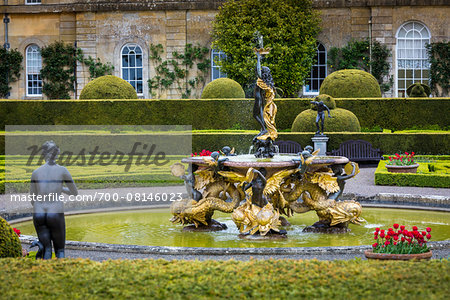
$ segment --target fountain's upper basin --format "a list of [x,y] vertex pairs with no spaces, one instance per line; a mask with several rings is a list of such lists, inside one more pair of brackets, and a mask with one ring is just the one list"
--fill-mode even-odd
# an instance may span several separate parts
[[[223,163],[224,166],[236,168],[276,168],[274,169],[283,168],[293,168],[299,166],[301,158],[297,155],[283,155],[285,154],[276,155],[272,158],[257,158],[251,154],[245,155],[227,156],[228,160]],[[345,164],[349,162],[348,158],[340,156],[317,156],[312,159],[311,164],[316,167],[323,166],[327,166],[339,164]],[[190,163],[201,166],[206,166],[207,164],[203,158],[211,160],[211,156],[203,156],[201,157],[191,157],[182,159],[182,163]]]

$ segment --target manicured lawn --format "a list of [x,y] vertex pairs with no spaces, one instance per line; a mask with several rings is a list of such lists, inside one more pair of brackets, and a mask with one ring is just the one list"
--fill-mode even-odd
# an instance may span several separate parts
[[287,260],[253,260],[245,262],[233,261],[218,261],[112,260],[99,263],[84,259],[71,259],[44,261],[36,261],[29,259],[0,259],[0,292],[2,299],[37,299],[48,298],[55,299],[94,298],[107,299],[111,298],[182,299],[241,299],[245,298],[268,299],[446,299],[450,293],[450,260],[437,260],[416,262],[376,261],[365,261],[358,259],[347,261]]

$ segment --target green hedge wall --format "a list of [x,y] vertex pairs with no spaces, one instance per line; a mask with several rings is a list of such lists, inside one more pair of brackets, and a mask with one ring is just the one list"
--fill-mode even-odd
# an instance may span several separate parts
[[[450,147],[450,133],[441,133],[423,134],[415,133],[326,133],[330,139],[328,145],[328,151],[338,148],[341,143],[348,140],[356,140],[360,139],[365,140],[371,143],[373,147],[381,149],[385,153],[402,153],[406,151],[410,152],[414,151],[417,154],[433,154],[437,155],[448,154]],[[241,153],[247,153],[251,144],[251,140],[257,132],[252,133],[194,133],[193,136],[192,146],[194,151],[199,151],[206,149],[211,151],[220,149],[226,145],[234,147]],[[298,142],[303,148],[307,145],[313,145],[311,138],[314,133],[294,133],[280,132],[277,140],[290,140]]]
[[[330,139],[328,143],[328,151],[338,148],[341,143],[348,140],[356,140],[360,139],[365,140],[371,143],[373,147],[381,149],[386,154],[409,152],[413,151],[417,154],[440,155],[449,154],[450,144],[450,132],[434,133],[361,133],[336,132],[326,134]],[[244,153],[248,153],[253,138],[257,133],[257,131],[229,131],[227,132],[194,132],[192,136],[192,148],[193,152],[198,152],[204,149],[212,151],[218,150],[227,145],[235,148],[240,154]],[[314,133],[300,133],[280,132],[277,140],[289,140],[298,142],[303,148],[307,145],[312,145],[311,137],[313,137]],[[5,148],[5,136],[0,134],[0,155],[4,154]]]
[[447,299],[450,291],[449,286],[450,260],[446,259],[416,262],[417,261],[368,261],[357,259],[347,261],[289,260],[260,259],[242,262],[233,259],[220,261],[175,260],[107,260],[100,262],[84,259],[54,259],[50,261],[6,258],[0,260],[0,289],[3,299],[107,299],[111,298],[124,299],[319,299]]
[[[242,100],[219,99],[203,100],[0,100],[0,129],[4,129],[5,125],[151,125],[192,125],[194,129],[257,129],[258,126],[252,115],[253,105],[253,99]],[[372,128],[378,126],[388,129],[400,130],[418,126],[438,125],[444,127],[450,125],[450,98],[367,98],[365,99],[335,99],[337,107],[352,111],[358,118],[362,127]],[[278,109],[276,120],[278,130],[290,129],[294,120],[299,113],[309,108],[309,99],[275,99]]]

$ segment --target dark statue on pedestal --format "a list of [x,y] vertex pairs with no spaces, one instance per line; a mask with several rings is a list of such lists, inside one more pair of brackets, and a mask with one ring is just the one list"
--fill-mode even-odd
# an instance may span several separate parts
[[[42,147],[42,154],[47,162],[33,172],[31,178],[30,194],[37,200],[32,202],[33,208],[33,221],[38,237],[39,241],[32,243],[40,248],[35,258],[51,259],[52,255],[52,243],[55,250],[55,256],[58,258],[65,258],[64,250],[65,246],[65,230],[64,207],[63,198],[61,194],[64,193],[77,196],[78,192],[71,175],[65,167],[57,165],[55,161],[60,151],[56,144],[52,141],[46,141]],[[67,187],[63,187],[64,183]]]
[[261,128],[260,132],[254,137],[253,142],[254,147],[256,150],[255,157],[270,158],[274,156],[275,148],[273,142],[277,137],[278,135],[275,122],[275,116],[277,112],[277,108],[274,102],[275,95],[273,79],[269,68],[261,65],[262,55],[269,53],[268,50],[263,48],[263,36],[257,31],[254,36],[258,47],[255,50],[257,57],[257,64],[256,68],[258,77],[255,88],[255,101],[253,111],[253,115],[257,122],[260,124]]
[[[309,102],[314,105],[316,105],[317,109],[317,116],[315,121],[317,129],[316,135],[323,135],[324,130],[324,126],[325,116],[324,111],[327,110],[328,112],[328,117],[331,118],[332,118],[331,113],[330,115],[330,110],[321,100],[320,102],[314,101]],[[321,127],[319,130],[319,120],[321,123]]]

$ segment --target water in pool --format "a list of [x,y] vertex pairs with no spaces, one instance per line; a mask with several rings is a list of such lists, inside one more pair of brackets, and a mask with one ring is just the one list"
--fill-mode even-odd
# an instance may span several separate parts
[[[369,208],[365,208],[362,215],[368,222],[360,226],[349,224],[352,232],[345,234],[324,234],[302,233],[303,228],[314,223],[318,219],[314,211],[303,214],[297,214],[287,220],[293,225],[286,228],[288,235],[288,239],[255,241],[243,240],[238,237],[239,232],[232,220],[230,214],[218,213],[213,214],[215,219],[227,225],[229,229],[219,232],[183,232],[181,224],[175,225],[170,222],[171,215],[168,209],[153,209],[66,216],[66,224],[67,240],[119,244],[163,246],[198,247],[301,247],[370,245],[374,242],[372,233],[377,226],[387,230],[394,223],[407,226],[410,231],[414,224],[421,230],[431,226],[432,241],[450,239],[449,213],[428,211]],[[32,221],[13,225],[27,235],[36,235]]]

